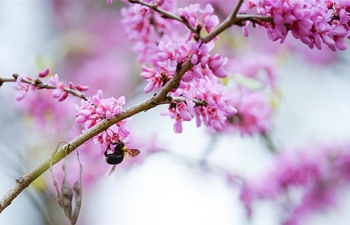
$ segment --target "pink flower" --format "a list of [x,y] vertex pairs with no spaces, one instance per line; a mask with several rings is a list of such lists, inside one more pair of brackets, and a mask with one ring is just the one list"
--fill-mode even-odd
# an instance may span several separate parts
[[[120,114],[122,111],[122,107],[125,103],[125,98],[126,97],[122,96],[117,99],[113,98],[104,99],[102,90],[98,90],[97,94],[93,96],[88,101],[81,99],[81,106],[75,105],[77,111],[76,116],[76,123],[84,123],[85,129],[88,129],[94,126],[98,123],[103,119],[110,119],[114,116]],[[112,142],[116,142],[119,140],[126,141],[130,133],[126,127],[127,119],[123,119],[125,120],[120,121],[106,131],[105,131],[98,135],[93,138],[94,142],[100,144],[101,151],[104,151],[108,145]]]
[[60,83],[58,74],[53,75],[55,76],[50,77],[49,81],[51,85],[55,86],[57,88],[53,90],[52,95],[53,98],[56,98],[63,101],[68,95],[68,93],[66,93],[64,89],[65,89],[65,85],[61,82]]
[[[247,209],[250,216],[252,212],[251,206],[254,201],[266,199],[282,199],[285,194],[289,199],[289,210],[283,213],[288,213],[288,217],[283,224],[299,224],[308,215],[314,212],[327,210],[336,206],[338,197],[340,197],[339,193],[350,184],[349,179],[350,157],[349,150],[350,144],[340,146],[324,146],[316,147],[318,151],[308,151],[308,149],[301,149],[295,152],[286,151],[281,152],[272,168],[263,175],[259,175],[259,180],[250,180],[245,183],[241,192],[240,198]],[[295,191],[299,192],[298,198],[289,198],[294,195],[289,195]]]
[[78,91],[86,91],[90,88],[88,86],[78,85],[75,87]]
[[[81,102],[81,106],[75,105],[76,110],[79,112],[75,114],[76,118],[76,122],[79,123],[89,123],[89,125],[84,127],[87,129],[94,125],[99,121],[101,117],[100,116],[96,114],[96,107],[88,101],[86,101],[82,99]],[[93,122],[89,121],[91,120],[95,122]]]
[[48,76],[50,72],[50,69],[48,68],[44,69],[43,71],[39,72],[39,76],[40,78],[44,78]]
[[[187,35],[179,35],[174,25],[179,23],[173,20],[169,20],[159,17],[154,17],[159,14],[151,14],[149,8],[139,5],[135,5],[130,8],[122,10],[125,18],[123,21],[130,40],[136,43],[138,53],[140,54],[143,61],[147,59],[154,68],[143,66],[140,76],[148,82],[144,89],[145,93],[160,90],[176,74],[177,66],[185,62],[191,57],[192,68],[183,75],[178,86],[171,91],[168,95],[170,97],[181,97],[187,100],[184,102],[174,102],[170,104],[168,115],[175,120],[174,125],[174,129],[175,133],[182,133],[182,122],[191,120],[195,118],[198,126],[203,124],[216,130],[220,130],[224,126],[227,116],[234,115],[237,111],[233,105],[233,100],[225,93],[225,89],[216,77],[223,78],[227,76],[226,72],[223,68],[227,62],[227,58],[217,54],[211,55],[211,52],[214,48],[214,42],[202,43],[192,38],[194,34],[186,29]],[[193,4],[177,10],[177,14],[186,19],[191,26],[195,28],[198,26],[204,27],[208,33],[219,23],[218,17],[213,15],[214,11],[212,6],[208,4],[202,10],[199,4]],[[162,31],[165,34],[159,36]],[[197,100],[198,105],[194,104]],[[154,31],[156,26],[157,32]]]
[[[128,37],[134,44],[133,48],[139,55],[138,59],[141,63],[147,60],[152,60],[152,57],[156,55],[158,51],[158,43],[164,38],[168,35],[174,32],[174,27],[177,22],[171,20],[167,20],[163,18],[158,14],[154,14],[151,10],[144,6],[135,4],[127,8],[122,8],[122,14],[124,18],[122,22]],[[159,2],[163,8],[171,12],[171,11],[175,9],[175,2],[171,0],[163,2]],[[160,33],[167,34],[162,37],[159,36]],[[153,24],[158,28],[154,30]]]
[[225,92],[225,88],[218,81],[216,77],[212,76],[211,78],[205,77],[198,81],[193,79],[192,83],[179,88],[172,94],[175,96],[181,96],[185,97],[185,102],[173,102],[168,109],[168,113],[162,113],[162,115],[168,115],[173,119],[175,119],[174,128],[175,133],[182,133],[182,121],[190,121],[195,117],[197,126],[201,126],[202,122],[206,126],[212,128],[217,131],[222,129],[225,123],[227,116],[231,116],[237,113],[237,111],[233,105],[233,99]]
[[169,81],[174,74],[176,69],[175,67],[171,67],[165,68],[167,67],[162,67],[158,70],[159,69],[150,69],[143,65],[142,70],[145,72],[142,72],[140,76],[143,78],[148,80],[148,83],[144,89],[144,93],[148,93],[154,90],[154,88],[158,89],[158,90],[165,85],[167,81]]
[[179,116],[177,120],[176,118],[173,128],[173,129],[176,134],[181,133],[182,133],[183,130],[181,118]]
[[298,39],[311,48],[315,46],[320,50],[322,47],[322,42],[327,45],[330,49],[334,51],[337,49],[344,50],[346,49],[345,38],[350,36],[350,28],[348,24],[350,13],[348,6],[348,3],[339,1],[326,1],[326,5],[323,1],[317,1],[309,0],[305,1],[283,0],[270,0],[260,1],[250,0],[249,5],[250,3],[251,8],[255,6],[259,14],[266,16],[271,16],[273,19],[273,23],[267,22],[260,23],[266,28],[269,38],[274,41],[279,40],[283,43],[289,31],[291,31],[293,36]]
[[91,100],[85,101],[87,100],[81,100],[81,106],[75,106],[78,112],[76,115],[76,123],[89,123],[85,128],[89,128],[94,125],[102,119],[104,118],[109,119],[113,116],[118,114],[122,112],[122,107],[125,103],[125,97],[121,96],[118,100],[112,97],[107,99],[101,98],[103,97],[103,93],[100,89],[96,95],[92,96]]
[[189,23],[192,27],[198,27],[196,26],[200,23],[199,22],[197,15],[198,11],[199,13],[200,8],[200,4],[192,4],[188,6],[187,7],[178,9],[178,11],[179,15],[185,18]]
[[20,101],[25,98],[26,95],[29,89],[30,85],[22,82],[22,79],[27,77],[23,74],[22,74],[18,76],[16,80],[16,83],[12,85],[18,92],[17,91],[16,97],[15,97],[17,101]]
[[218,25],[219,23],[219,18],[215,15],[211,15],[215,12],[214,11],[213,7],[209,4],[207,4],[202,12],[203,13],[203,17],[202,19],[204,26],[206,30],[206,32],[210,33],[214,27]]

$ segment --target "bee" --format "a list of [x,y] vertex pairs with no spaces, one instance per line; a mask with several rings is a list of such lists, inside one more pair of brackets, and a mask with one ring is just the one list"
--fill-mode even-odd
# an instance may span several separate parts
[[[128,155],[132,157],[135,157],[140,154],[140,151],[137,149],[128,149],[122,141],[118,140],[118,142],[114,142],[109,145],[108,146],[105,151],[104,154],[106,158],[106,162],[109,164],[113,165],[113,166],[109,174],[109,175],[113,173],[117,165],[121,163],[126,156]],[[111,149],[111,144],[114,145],[114,150]],[[108,153],[108,150],[112,151],[112,153]]]

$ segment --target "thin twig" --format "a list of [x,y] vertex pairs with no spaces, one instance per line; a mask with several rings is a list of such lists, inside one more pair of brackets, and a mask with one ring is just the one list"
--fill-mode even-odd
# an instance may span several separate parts
[[[39,89],[56,89],[56,87],[48,84],[44,84],[40,79],[30,80],[22,77],[21,82],[32,85]],[[86,101],[89,99],[83,94],[80,91],[68,88],[65,87],[63,90],[68,93],[72,95],[82,99]],[[13,78],[4,78],[0,77],[0,87],[3,83],[8,82],[16,82],[19,75],[15,73],[15,74],[12,75]]]
[[277,153],[277,151],[275,145],[273,143],[269,134],[265,132],[261,133],[261,135],[265,142],[268,149],[273,153]]
[[[243,26],[245,21],[250,21],[254,23],[268,22],[271,23],[273,22],[273,18],[271,16],[267,16],[247,14],[238,14],[240,8],[244,0],[239,0],[234,9],[228,17],[222,22],[218,25],[206,36],[201,38],[201,43],[208,43],[225,30],[232,26],[232,25],[236,25]],[[190,25],[187,20],[172,13],[168,11],[162,9],[157,5],[152,3],[148,3],[141,0],[129,0],[130,3],[134,3],[146,6],[161,14],[165,18],[166,18],[178,21],[184,24],[189,30],[195,34],[198,34],[198,30]]]
[[1,87],[3,83],[8,82],[15,82],[14,78],[1,78],[0,76],[0,85]]
[[240,8],[244,0],[239,0],[234,9],[228,17],[222,22],[213,29],[206,37],[202,38],[202,43],[207,43],[211,41],[212,39],[216,37],[225,30],[232,26],[233,25],[237,25],[241,26],[244,25],[243,21],[251,21],[257,23],[260,21],[273,22],[273,21],[272,17],[257,15],[238,14]]
[[189,24],[187,20],[172,13],[168,11],[162,9],[157,5],[152,3],[148,3],[144,1],[140,0],[129,0],[130,3],[134,3],[146,6],[161,14],[164,18],[166,18],[178,21],[184,24],[191,32],[196,33],[197,33],[197,29],[193,27]]

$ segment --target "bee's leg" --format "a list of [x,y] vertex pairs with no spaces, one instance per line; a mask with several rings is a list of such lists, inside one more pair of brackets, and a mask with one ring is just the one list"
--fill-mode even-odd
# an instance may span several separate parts
[[105,157],[110,156],[108,155],[112,155],[107,153],[108,151],[109,149],[110,151],[110,144],[109,144],[104,152]]
[[107,153],[107,151],[104,152],[105,157],[107,157],[113,155],[112,153]]

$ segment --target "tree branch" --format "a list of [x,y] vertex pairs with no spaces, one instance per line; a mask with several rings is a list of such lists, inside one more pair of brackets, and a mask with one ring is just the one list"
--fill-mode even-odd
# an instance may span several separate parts
[[206,37],[202,38],[202,43],[207,43],[224,31],[233,25],[237,25],[242,26],[244,25],[243,21],[251,21],[255,23],[259,23],[261,21],[269,22],[273,22],[273,21],[272,17],[267,16],[255,15],[242,14],[238,14],[238,12],[244,0],[239,0],[239,1],[232,12],[231,13],[227,18],[213,29]]
[[[53,166],[67,155],[92,138],[102,132],[108,129],[109,127],[122,120],[155,107],[169,100],[167,99],[167,95],[171,90],[177,86],[181,78],[187,71],[191,69],[193,65],[190,61],[192,55],[190,55],[185,63],[178,65],[178,69],[170,81],[165,84],[158,94],[140,103],[130,107],[119,114],[108,120],[106,118],[96,125],[87,130],[60,148],[41,164],[17,179],[15,185],[3,197],[0,201],[0,213],[27,187],[42,174],[49,169],[51,160]],[[264,21],[271,22],[273,18],[254,15],[237,14],[243,0],[240,0],[231,14],[210,33],[206,37],[202,39],[202,43],[206,43],[234,24],[242,25],[242,22],[248,20],[255,22],[260,21]],[[141,4],[149,7],[163,15],[164,17],[176,20],[186,25],[192,32],[196,33],[196,30],[187,23],[184,19],[159,8],[158,6],[138,0],[129,0],[129,2]],[[74,90],[68,89],[64,91],[84,99],[87,98],[83,95],[81,95]],[[0,78],[0,86],[5,82],[14,82],[15,79]],[[37,87],[39,88],[53,89],[57,87],[41,84]],[[27,81],[23,79],[22,82],[28,82],[33,85],[33,81]],[[177,100],[182,101],[182,99],[178,99]]]
[[187,20],[172,13],[168,11],[162,9],[157,5],[152,3],[148,3],[144,1],[140,0],[129,0],[130,3],[134,3],[146,6],[161,14],[164,18],[167,18],[178,21],[184,24],[191,32],[196,33],[197,33],[197,29],[193,27],[189,24]]
[[[48,84],[44,84],[40,79],[30,80],[23,78],[22,78],[21,82],[29,84],[34,86],[39,89],[56,89],[56,87]],[[79,91],[68,88],[64,88],[64,91],[72,95],[82,99],[86,101],[88,100],[86,96]],[[12,77],[14,78],[4,78],[0,77],[0,88],[4,82],[16,82],[19,75],[15,73],[16,74],[12,74]]]
[[[245,21],[250,21],[254,23],[268,22],[271,23],[273,22],[273,18],[270,16],[255,15],[245,14],[238,14],[240,8],[244,0],[239,0],[239,1],[229,16],[222,22],[213,29],[208,35],[201,39],[203,44],[209,42],[225,30],[232,26],[232,25],[236,25],[243,26]],[[148,3],[141,0],[129,0],[129,2],[146,6],[159,13],[165,18],[167,18],[178,21],[184,24],[189,30],[195,34],[197,34],[198,30],[190,25],[187,20],[172,13],[168,11],[162,9],[157,5],[152,3]]]
[[[167,98],[166,100],[159,103],[160,104],[170,104],[174,102],[178,103],[182,102],[186,102],[186,98],[184,97],[170,97],[172,98]],[[206,106],[207,104],[207,102],[199,99],[191,99],[192,102],[195,103],[195,106]]]
[[67,155],[92,138],[102,132],[106,130],[111,126],[120,121],[124,119],[132,116],[141,112],[146,111],[159,105],[161,102],[166,100],[168,92],[172,90],[179,82],[184,73],[191,69],[192,63],[190,62],[191,56],[190,56],[187,61],[183,64],[175,74],[171,80],[162,88],[158,94],[153,97],[146,100],[140,103],[130,107],[119,114],[108,120],[106,118],[96,125],[87,130],[66,144],[62,146],[52,155],[42,163],[16,180],[16,182],[12,189],[7,192],[0,201],[0,213],[8,206],[9,206],[16,197],[37,178],[49,169],[51,158],[53,166]]

